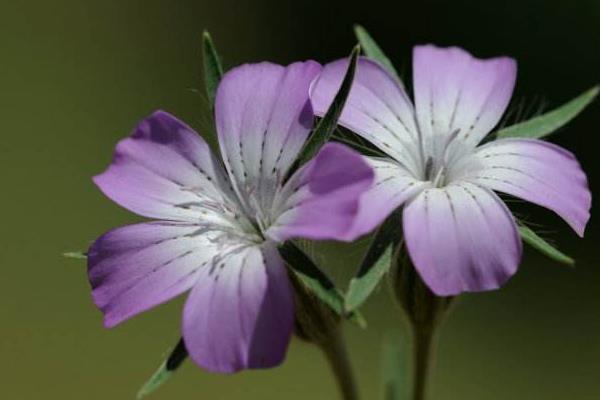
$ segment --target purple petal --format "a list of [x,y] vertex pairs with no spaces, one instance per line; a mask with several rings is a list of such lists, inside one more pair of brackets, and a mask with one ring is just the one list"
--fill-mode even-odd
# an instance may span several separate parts
[[200,136],[183,123],[166,112],[158,111],[140,122],[130,137],[120,141],[117,146],[112,163],[106,171],[94,177],[94,181],[104,194],[120,205],[140,215],[153,218],[169,220],[186,221],[197,219],[197,212],[190,206],[198,203],[200,199],[211,199],[225,203],[224,196],[234,197],[226,182],[224,172],[215,159],[208,146]]
[[514,220],[508,209],[493,192],[469,183],[449,185],[445,188],[432,188],[424,191],[405,207],[403,215],[404,233],[408,250],[414,265],[424,281],[434,293],[440,296],[456,295],[462,292],[482,291],[499,288],[515,273],[521,257],[521,243]]
[[359,208],[359,212],[355,219],[356,219],[355,225],[359,226],[363,224],[367,225],[372,224],[378,225],[385,220],[385,218],[401,205],[415,196],[423,190],[431,185],[429,182],[425,182],[414,179],[410,173],[396,162],[389,159],[370,157],[365,157],[365,159],[375,172],[375,178],[373,183],[369,189],[361,195]]
[[320,70],[320,64],[309,61],[302,63],[295,63],[285,67],[271,63],[249,64],[232,69],[222,79],[217,92],[215,108],[217,128],[221,150],[231,176],[241,197],[246,198],[252,193],[264,191],[264,187],[275,187],[283,178],[300,151],[312,127],[314,116],[308,100],[308,91],[310,83]]
[[376,219],[357,221],[356,217],[359,211],[360,196],[369,188],[373,181],[374,174],[372,169],[361,155],[345,146],[334,143],[327,143],[314,158],[292,176],[281,192],[274,206],[275,214],[279,216],[267,232],[267,235],[277,241],[284,241],[291,238],[307,238],[319,240],[332,239],[350,241],[376,227],[378,223]]
[[88,275],[93,289],[92,294],[95,303],[104,314],[106,327],[111,327],[139,313],[171,299],[192,287],[196,281],[200,267],[216,254],[216,248],[207,235],[197,236],[198,227],[193,225],[159,222],[151,222],[122,227],[108,232],[95,241],[88,251]]
[[252,246],[238,252],[234,252],[215,260],[213,264],[203,269],[197,284],[191,292],[184,309],[183,330],[184,341],[192,359],[200,366],[210,371],[224,373],[230,373],[249,368],[266,368],[276,366],[283,361],[292,332],[294,320],[294,308],[292,291],[285,266],[273,244],[266,244],[261,247]]
[[[418,135],[414,115],[413,107],[400,82],[389,74],[385,69],[375,62],[365,58],[359,58],[357,69],[351,90],[338,123],[362,136],[385,152],[404,164],[408,168],[415,172],[418,168],[418,156],[416,144]],[[342,82],[348,63],[348,59],[342,59],[325,65],[321,73],[311,87],[311,100],[316,115],[323,116],[329,107]]]
[[477,150],[475,157],[483,167],[471,180],[488,187],[523,199],[547,208],[555,212],[565,220],[579,235],[583,236],[586,225],[590,217],[591,196],[586,177],[574,155],[568,151],[558,146],[544,141],[532,139],[503,139],[488,143]]
[[499,121],[511,98],[516,78],[516,63],[512,58],[502,57],[484,60],[475,58],[467,52],[459,48],[441,48],[431,45],[415,46],[413,54],[413,73],[416,114],[424,140],[426,154],[438,154],[448,136],[459,130],[456,141],[473,147],[494,128]]

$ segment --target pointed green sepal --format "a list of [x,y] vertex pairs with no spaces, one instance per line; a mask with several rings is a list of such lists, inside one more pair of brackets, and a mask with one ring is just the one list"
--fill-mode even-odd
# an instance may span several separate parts
[[[344,316],[348,315],[344,311],[344,297],[331,280],[304,252],[293,243],[288,241],[279,248],[280,253],[287,264],[299,280],[320,300],[332,309],[337,315]],[[366,326],[366,322],[360,313],[351,313],[348,318],[363,328]]]
[[188,355],[183,339],[180,339],[178,343],[172,351],[169,356],[161,365],[151,377],[140,389],[137,394],[137,399],[140,399],[153,392],[166,382],[181,365]]
[[223,69],[217,52],[211,37],[208,31],[204,31],[202,39],[203,64],[204,72],[204,79],[207,98],[211,108],[213,109],[218,85],[223,75]]
[[541,138],[555,131],[563,126],[573,119],[589,105],[595,98],[600,90],[600,86],[594,86],[579,96],[565,104],[551,111],[528,120],[508,127],[500,130],[497,134],[498,138]]
[[360,46],[356,45],[350,54],[348,66],[340,87],[325,115],[319,121],[316,127],[306,142],[296,161],[294,170],[308,161],[313,158],[320,149],[332,136],[337,126],[337,122],[341,114],[352,85],[356,69],[357,60],[360,53]]
[[361,306],[367,299],[377,286],[382,278],[389,270],[391,263],[393,249],[393,245],[389,244],[384,250],[379,259],[374,262],[367,268],[363,272],[359,271],[359,274],[351,280],[346,298],[345,307],[346,312],[351,312]]
[[358,136],[351,134],[347,134],[341,131],[338,126],[332,137],[332,140],[343,144],[351,148],[359,153],[363,155],[374,157],[385,157],[386,155],[379,150],[373,146],[360,140]]
[[389,271],[391,264],[393,252],[396,244],[400,241],[402,232],[399,212],[397,211],[389,216],[381,226],[374,237],[368,250],[360,266],[356,276],[351,280],[346,298],[345,307],[346,312],[352,312],[362,305],[377,286],[385,274]]
[[77,252],[64,252],[62,255],[67,258],[77,259],[86,260],[87,258],[87,253],[78,251],[80,252],[75,251]]
[[573,266],[575,262],[574,259],[561,252],[538,235],[531,229],[524,225],[520,224],[518,227],[521,238],[532,247],[548,257],[560,263]]
[[394,77],[399,78],[399,76],[392,63],[372,37],[366,30],[365,28],[360,25],[355,25],[354,28],[355,35],[366,56],[371,59],[376,61],[388,70]]

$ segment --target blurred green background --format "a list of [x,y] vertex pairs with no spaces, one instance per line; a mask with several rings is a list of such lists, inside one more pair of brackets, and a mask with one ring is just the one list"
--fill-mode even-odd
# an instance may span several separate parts
[[[284,63],[311,57],[323,62],[346,55],[354,43],[352,23],[365,24],[400,69],[410,67],[410,47],[418,43],[457,44],[483,57],[504,54],[517,58],[520,66],[516,97],[530,103],[545,99],[550,107],[560,104],[600,81],[600,4],[597,0],[463,1],[380,2],[296,1],[89,1],[85,0],[19,1],[3,0],[0,6],[0,110],[2,137],[0,144],[0,175],[2,183],[0,345],[0,399],[130,399],[178,338],[181,298],[111,330],[105,330],[90,298],[84,262],[61,258],[63,251],[84,249],[97,236],[110,228],[139,220],[102,196],[89,179],[108,165],[116,141],[125,136],[138,120],[159,107],[174,113],[201,131],[206,124],[201,78],[200,37],[204,27],[210,30],[227,66],[266,59]],[[578,240],[562,221],[545,211],[516,204],[518,210],[550,231],[562,249],[579,260],[575,269],[558,265],[527,249],[519,273],[501,291],[464,296],[443,330],[431,399],[600,399],[600,277],[598,243],[600,226],[592,220],[584,240]],[[312,347],[294,341],[285,364],[277,369],[226,376],[210,375],[187,363],[176,377],[151,397],[157,399],[336,399],[336,391],[320,354]],[[398,330],[401,323],[384,286],[364,309],[370,325],[366,331],[348,325],[347,335],[364,399],[380,399],[379,374],[381,338],[388,330]],[[576,152],[589,175],[592,188],[600,177],[600,161],[597,148],[600,122],[600,104],[596,103],[552,140]],[[356,266],[365,241],[360,245],[325,244],[327,255],[322,262],[342,285]]]

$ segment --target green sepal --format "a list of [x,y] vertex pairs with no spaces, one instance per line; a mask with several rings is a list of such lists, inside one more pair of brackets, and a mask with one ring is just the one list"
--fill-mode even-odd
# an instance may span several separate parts
[[389,59],[382,50],[365,28],[360,25],[355,25],[354,28],[355,35],[366,56],[371,59],[376,61],[384,67],[395,77],[399,79],[399,75],[393,65]]
[[217,52],[209,32],[205,30],[203,33],[202,42],[203,63],[205,88],[207,97],[211,110],[213,109],[218,85],[223,75],[223,69]]
[[531,229],[523,224],[519,224],[518,228],[521,238],[532,247],[548,257],[560,263],[572,266],[575,262],[575,260],[557,249],[550,244],[538,235]]
[[389,271],[392,261],[392,255],[396,244],[401,240],[402,232],[399,211],[394,211],[384,222],[378,230],[374,237],[360,266],[355,277],[351,279],[345,302],[345,308],[346,312],[352,312],[362,305],[377,286],[385,274]]
[[565,104],[553,110],[523,122],[499,130],[497,134],[497,138],[541,138],[555,131],[563,126],[573,119],[591,103],[598,94],[600,87],[594,86],[579,96]]
[[323,117],[319,121],[317,125],[303,147],[292,170],[295,170],[302,165],[314,157],[320,149],[331,137],[337,127],[337,123],[351,89],[356,69],[357,60],[360,53],[360,46],[356,45],[352,51],[349,58],[349,63],[340,87],[334,98],[332,103]]
[[67,258],[75,259],[86,260],[88,257],[86,252],[76,251],[72,252],[64,252],[62,255]]
[[387,155],[368,142],[363,139],[359,136],[355,134],[350,131],[344,130],[339,125],[332,136],[332,140],[343,144],[353,149],[359,153],[363,155],[374,157],[387,157]]
[[348,314],[344,312],[344,297],[340,290],[337,289],[329,277],[319,268],[315,264],[303,251],[290,241],[289,241],[280,246],[279,251],[286,263],[298,279],[320,300],[332,309],[338,315],[346,317],[362,327],[366,327],[366,322],[364,318],[360,313],[356,312]]
[[136,398],[140,399],[153,392],[166,382],[181,365],[188,355],[183,339],[180,339],[176,346],[171,352],[169,356],[160,366],[150,378],[140,389],[137,394]]

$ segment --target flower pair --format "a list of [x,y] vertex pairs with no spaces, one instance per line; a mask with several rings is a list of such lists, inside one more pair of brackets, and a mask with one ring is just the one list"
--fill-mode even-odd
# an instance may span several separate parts
[[215,116],[221,157],[213,154],[206,143],[190,128],[166,112],[158,112],[142,121],[130,137],[118,143],[112,166],[93,180],[107,196],[125,208],[156,221],[127,226],[106,233],[93,244],[87,254],[94,301],[104,313],[106,326],[111,326],[191,289],[184,308],[182,328],[184,343],[192,359],[202,367],[215,372],[232,372],[247,368],[265,368],[282,362],[295,323],[293,294],[286,268],[276,246],[294,238],[352,240],[371,231],[398,207],[404,206],[402,221],[407,247],[414,265],[433,292],[441,296],[497,288],[515,272],[521,257],[521,243],[514,218],[493,190],[516,196],[556,211],[581,235],[589,218],[590,196],[586,179],[574,157],[565,150],[540,140],[508,139],[479,144],[497,124],[509,103],[516,77],[516,64],[509,58],[479,60],[460,49],[417,46],[413,57],[414,105],[399,81],[373,60],[359,59],[356,75],[339,123],[369,141],[386,156],[368,158],[338,143],[325,144],[314,158],[295,170],[295,162],[311,132],[315,115],[323,117],[338,90],[349,61],[339,60],[323,67],[312,60],[284,67],[267,63],[246,65],[232,69],[220,81],[215,102]]

